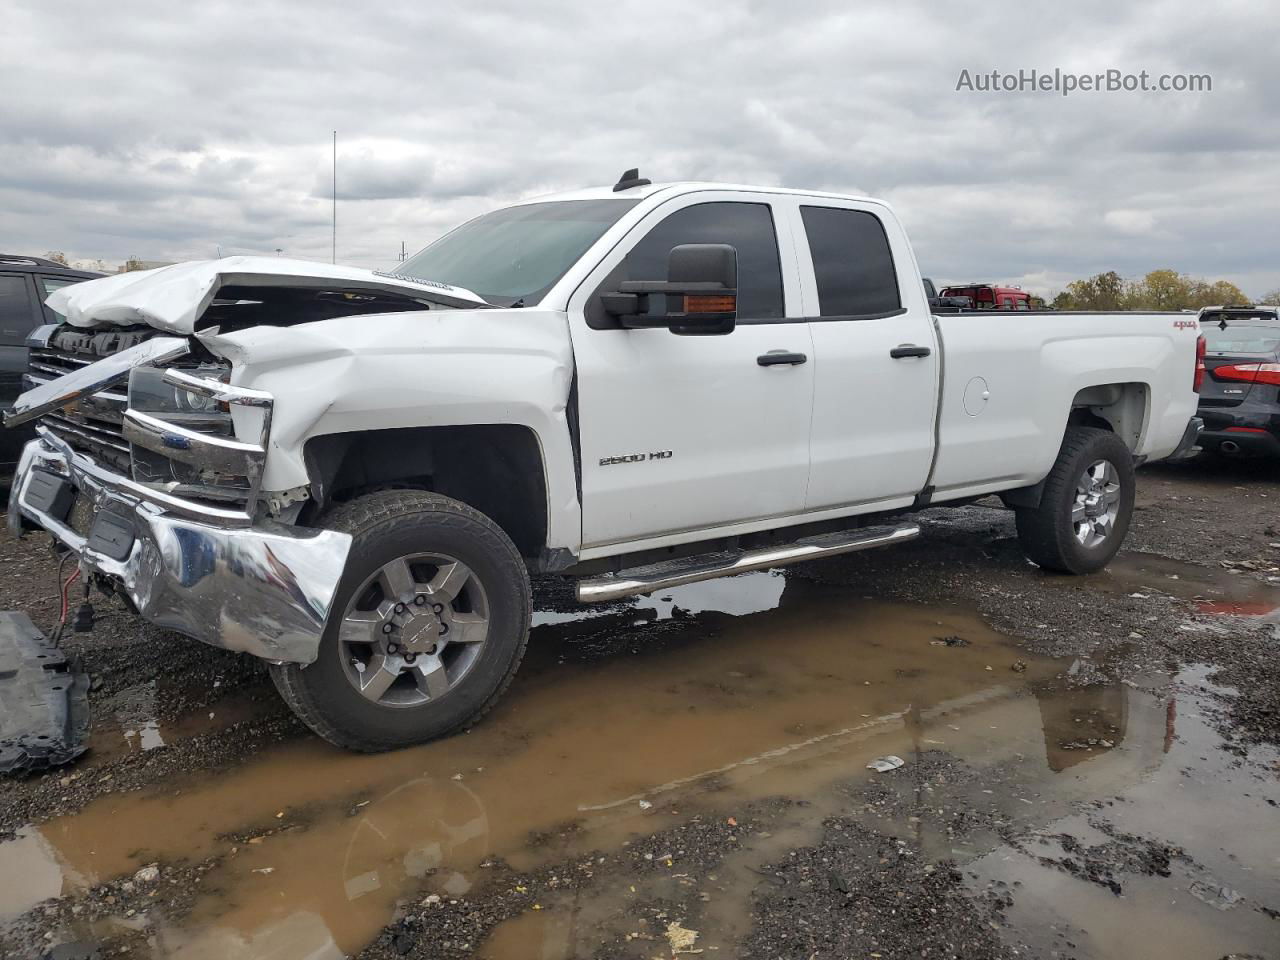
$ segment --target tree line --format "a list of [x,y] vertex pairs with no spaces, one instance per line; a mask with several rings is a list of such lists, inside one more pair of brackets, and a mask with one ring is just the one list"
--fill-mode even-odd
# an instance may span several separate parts
[[144,269],[143,261],[135,257],[130,257],[119,269],[113,270],[103,259],[70,261],[62,251],[48,251],[43,258],[65,266],[79,269],[105,273],[116,272],[126,272]]
[[[1049,302],[1050,309],[1059,310],[1085,310],[1109,312],[1127,310],[1165,311],[1196,310],[1206,306],[1251,304],[1255,302],[1233,283],[1223,280],[1210,282],[1168,269],[1157,269],[1136,280],[1123,278],[1113,270],[1072,282]],[[1280,288],[1257,302],[1280,305]]]

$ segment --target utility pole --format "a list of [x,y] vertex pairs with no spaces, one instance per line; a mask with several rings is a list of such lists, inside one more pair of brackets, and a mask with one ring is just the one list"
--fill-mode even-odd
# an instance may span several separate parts
[[336,265],[336,129],[333,133],[332,188],[332,263]]
[[400,262],[403,262],[406,258],[405,243],[406,242],[402,240],[400,256]]

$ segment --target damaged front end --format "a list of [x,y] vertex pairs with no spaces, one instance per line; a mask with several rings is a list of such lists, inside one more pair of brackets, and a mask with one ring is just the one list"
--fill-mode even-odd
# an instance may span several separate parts
[[10,490],[9,525],[15,535],[32,526],[42,528],[78,556],[87,576],[104,589],[124,595],[148,621],[220,647],[250,653],[271,661],[313,662],[351,542],[346,534],[282,524],[261,507],[261,487],[274,402],[268,393],[229,385],[229,367],[188,337],[165,336],[144,327],[95,332],[53,325],[38,330],[27,343],[32,353],[27,387],[6,420],[8,424],[36,421],[37,438],[25,447]]
[[67,322],[38,329],[28,341],[30,360],[25,392],[4,419],[8,427],[34,420],[38,438],[26,446],[11,486],[10,529],[42,528],[79,557],[87,580],[125,596],[147,620],[212,644],[279,662],[313,662],[352,540],[344,533],[293,526],[307,491],[293,483],[263,494],[275,401],[271,393],[235,384],[235,338],[264,329],[370,314],[493,308],[470,290],[332,265],[269,258],[231,257],[103,278],[59,289],[47,301]]

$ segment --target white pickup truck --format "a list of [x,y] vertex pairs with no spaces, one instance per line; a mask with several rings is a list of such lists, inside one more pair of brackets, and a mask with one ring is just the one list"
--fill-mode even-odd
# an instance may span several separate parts
[[110,277],[62,289],[48,303],[67,320],[32,335],[27,389],[7,419],[38,425],[12,483],[9,521],[15,533],[41,527],[77,557],[85,584],[120,596],[149,621],[215,645],[263,657],[288,704],[319,734],[352,750],[381,750],[430,739],[471,723],[494,703],[521,663],[531,618],[530,572],[574,577],[581,602],[613,599],[707,578],[905,541],[919,534],[904,514],[996,493],[1013,509],[1026,554],[1047,569],[1083,574],[1102,568],[1118,550],[1131,518],[1136,463],[1186,453],[1197,440],[1198,325],[1184,314],[931,314],[913,251],[892,209],[874,200],[803,191],[697,183],[651,184],[630,170],[617,185],[519,203],[465,223],[389,273],[270,258],[226,258]]

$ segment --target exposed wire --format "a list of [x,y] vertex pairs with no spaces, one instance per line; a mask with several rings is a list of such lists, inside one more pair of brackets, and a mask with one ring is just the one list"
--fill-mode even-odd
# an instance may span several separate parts
[[[57,598],[65,610],[65,588],[63,584],[63,577],[66,564],[73,555],[70,551],[65,551],[58,555],[57,570],[55,576],[55,584],[57,588]],[[61,632],[59,623],[55,627],[51,635],[54,641],[58,640]],[[60,623],[62,618],[60,615]]]
[[[73,573],[61,584],[60,595],[61,606],[59,620],[54,632],[53,639],[55,643],[60,641],[69,611],[69,599],[68,592],[71,585],[82,574],[78,566]],[[59,577],[61,577],[61,565],[60,563]]]
[[58,563],[55,578],[55,584],[61,591],[62,578],[67,561],[74,555],[69,551],[65,551],[58,556]]

